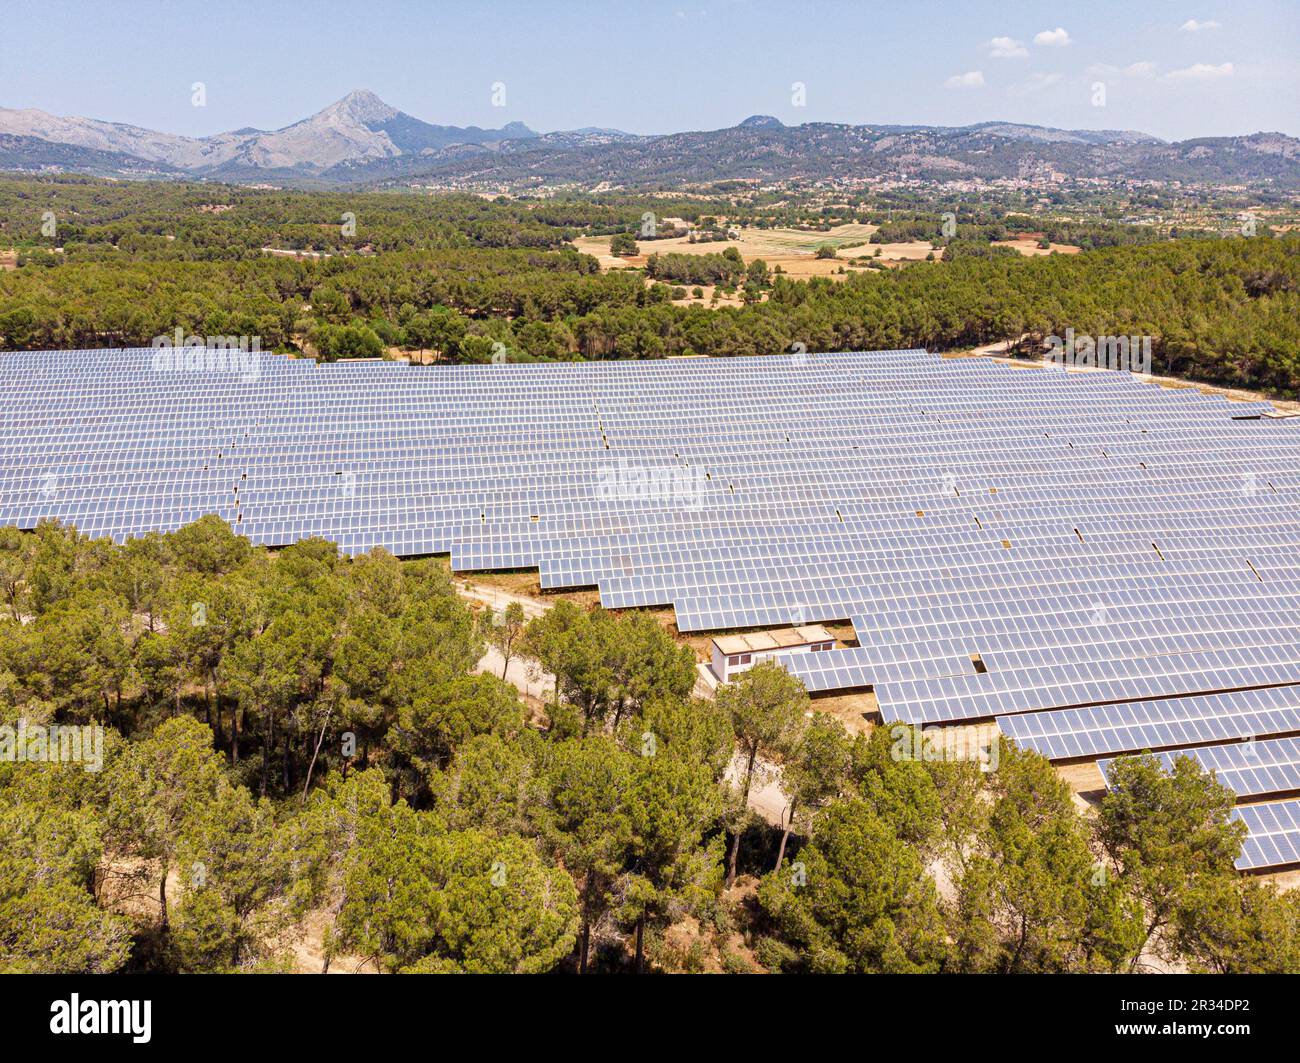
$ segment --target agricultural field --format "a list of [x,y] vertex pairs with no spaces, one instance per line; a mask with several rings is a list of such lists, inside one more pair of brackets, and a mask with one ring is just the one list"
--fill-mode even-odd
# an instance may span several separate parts
[[[725,241],[693,241],[689,236],[638,241],[639,255],[620,257],[610,254],[610,237],[580,237],[573,241],[579,251],[595,256],[604,270],[644,267],[650,254],[716,254],[728,247],[737,248],[747,264],[761,258],[774,271],[779,267],[784,274],[795,280],[826,276],[843,279],[846,260],[862,255],[872,257],[878,248],[883,262],[921,261],[936,250],[928,240],[870,245],[869,240],[879,226],[853,223],[836,226],[824,232],[788,228],[762,229],[751,227],[738,230],[737,239]],[[827,245],[837,250],[837,258],[816,258],[816,251]],[[737,306],[739,301],[727,300]]]
[[[747,265],[758,259],[796,281],[820,276],[843,280],[858,265],[853,261],[865,257],[891,267],[942,255],[942,245],[927,240],[869,243],[870,237],[880,229],[877,225],[849,223],[821,232],[792,228],[760,229],[751,227],[738,230],[735,240],[724,241],[692,240],[689,235],[660,240],[639,240],[637,255],[616,256],[610,252],[611,236],[580,236],[572,242],[579,251],[596,257],[603,271],[642,268],[651,254],[715,254],[728,247],[737,248]],[[1081,248],[1072,245],[1053,243],[1042,249],[1035,238],[994,241],[994,246],[1007,247],[1029,258],[1055,253],[1076,254]],[[711,306],[743,305],[737,297],[723,297],[714,303],[711,287],[705,290],[703,304]],[[817,249],[828,246],[837,250],[836,258],[818,258]],[[698,304],[702,300],[689,298],[675,301],[680,305]]]

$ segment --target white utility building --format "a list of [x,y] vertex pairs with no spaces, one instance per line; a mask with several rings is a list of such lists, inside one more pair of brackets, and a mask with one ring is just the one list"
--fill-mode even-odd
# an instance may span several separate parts
[[834,639],[820,624],[791,628],[715,637],[712,641],[711,670],[720,681],[725,682],[763,661],[790,654],[826,651],[834,648]]

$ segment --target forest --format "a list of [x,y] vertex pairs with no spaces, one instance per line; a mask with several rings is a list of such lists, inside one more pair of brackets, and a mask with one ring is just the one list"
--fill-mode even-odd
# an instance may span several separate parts
[[[1015,340],[1030,352],[1050,335],[1150,335],[1156,372],[1294,397],[1300,389],[1300,235],[1275,235],[1265,226],[1253,237],[1159,239],[1138,228],[1120,241],[1110,223],[1082,232],[1078,223],[1035,221],[1050,236],[1106,244],[1079,254],[1027,258],[988,251],[1002,224],[989,211],[956,212],[958,231],[935,260],[890,268],[843,267],[843,277],[798,281],[742,260],[734,248],[698,256],[654,254],[653,241],[640,240],[647,268],[605,271],[569,243],[579,233],[634,232],[647,208],[702,219],[717,214],[717,203],[621,197],[593,200],[490,201],[470,196],[264,192],[203,186],[168,186],[155,195],[93,182],[0,181],[0,224],[16,246],[18,268],[0,272],[0,348],[23,349],[144,345],[179,328],[200,335],[257,335],[262,348],[333,358],[406,351],[420,360],[485,361],[501,350],[509,360],[635,358],[777,352],[801,343],[807,351],[915,347],[944,350]],[[704,283],[744,296],[742,306],[683,305],[683,285]],[[938,214],[913,211],[903,227],[938,225]],[[262,253],[263,247],[309,250],[318,257],[287,257]],[[758,206],[737,207],[739,225],[758,224]],[[53,216],[54,236],[40,237],[41,217]]]
[[[694,659],[651,612],[611,613],[562,600],[528,623],[517,605],[495,614],[460,595],[439,559],[400,561],[380,550],[349,560],[320,539],[268,553],[211,516],[175,532],[113,545],[48,521],[28,533],[0,530],[0,823],[0,972],[178,971],[576,972],[649,971],[805,972],[1300,971],[1300,896],[1232,870],[1244,829],[1229,818],[1234,796],[1184,757],[1166,774],[1152,757],[1123,760],[1095,814],[1083,815],[1048,761],[1003,742],[991,764],[927,755],[921,736],[882,727],[852,736],[778,666],[758,666],[708,700],[692,697]],[[537,703],[477,664],[490,644],[504,660],[525,659],[557,677],[555,696]],[[95,763],[53,756],[52,728],[95,728],[103,743]],[[789,802],[779,830],[749,811],[748,793],[774,771]]]

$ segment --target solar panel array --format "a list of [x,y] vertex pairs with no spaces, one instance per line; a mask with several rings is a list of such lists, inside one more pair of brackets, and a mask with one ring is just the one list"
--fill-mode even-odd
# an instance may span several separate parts
[[816,692],[873,686],[884,718],[921,724],[997,718],[1012,737],[1064,757],[1129,751],[1135,736],[1220,741],[1238,736],[1222,727],[1289,727],[1300,680],[1300,423],[1264,417],[1272,407],[1154,386],[1127,374],[1016,368],[986,359],[949,359],[917,351],[573,364],[418,367],[376,362],[324,365],[276,356],[186,352],[175,362],[149,350],[14,353],[0,357],[0,522],[26,528],[53,517],[118,541],[216,513],[255,543],[276,546],[323,535],[351,555],[381,546],[401,556],[449,552],[454,570],[538,567],[543,588],[597,586],[607,607],[672,606],[682,632],[853,620],[858,646],[788,657],[788,667]]

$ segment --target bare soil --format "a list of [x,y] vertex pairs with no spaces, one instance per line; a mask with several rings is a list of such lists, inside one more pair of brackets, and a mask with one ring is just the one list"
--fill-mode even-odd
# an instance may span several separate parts
[[1017,239],[1001,241],[994,241],[995,246],[1010,247],[1022,255],[1029,257],[1047,255],[1054,252],[1064,254],[1078,254],[1081,250],[1080,246],[1050,243],[1048,248],[1039,248],[1037,238],[1027,237],[1017,238]]

